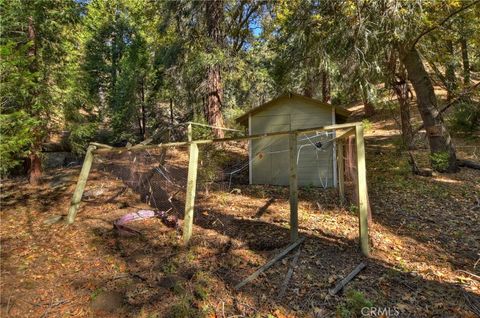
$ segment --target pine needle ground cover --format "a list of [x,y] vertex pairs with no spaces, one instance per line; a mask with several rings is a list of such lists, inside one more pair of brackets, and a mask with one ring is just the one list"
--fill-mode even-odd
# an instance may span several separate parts
[[[231,186],[216,184],[219,171],[208,171],[208,158],[200,159],[202,186],[198,186],[192,242],[188,247],[181,246],[181,231],[168,226],[154,218],[131,223],[140,235],[124,236],[113,230],[113,222],[127,213],[164,204],[182,219],[182,194],[164,183],[165,196],[148,198],[149,185],[133,186],[127,182],[143,171],[133,171],[132,158],[117,157],[95,164],[87,184],[86,195],[75,223],[68,227],[62,223],[48,224],[49,218],[66,213],[79,170],[75,168],[51,170],[42,186],[32,187],[22,180],[5,180],[2,184],[1,238],[2,280],[1,306],[3,317],[231,317],[360,317],[363,307],[397,308],[402,316],[421,317],[473,317],[480,294],[479,274],[480,228],[478,198],[480,194],[480,171],[465,169],[456,174],[438,174],[430,178],[411,175],[407,155],[396,148],[398,135],[390,133],[393,122],[385,120],[379,115],[368,130],[366,142],[369,193],[373,214],[371,229],[372,253],[366,268],[337,295],[331,297],[327,290],[364,260],[358,247],[358,218],[353,203],[341,204],[334,189],[303,188],[300,192],[299,214],[300,234],[305,238],[294,273],[284,297],[277,297],[294,254],[277,263],[258,278],[237,292],[233,287],[285,247],[289,241],[288,216],[289,212],[288,187],[248,186],[238,175]],[[170,168],[177,183],[185,179],[188,156],[186,151],[178,148],[171,156]],[[228,162],[234,169],[247,155],[245,145],[233,145],[228,151],[233,154]],[[464,157],[475,156],[473,143],[456,141]],[[419,161],[428,161],[428,154],[420,149],[415,153]],[[146,158],[143,167],[150,161]]]

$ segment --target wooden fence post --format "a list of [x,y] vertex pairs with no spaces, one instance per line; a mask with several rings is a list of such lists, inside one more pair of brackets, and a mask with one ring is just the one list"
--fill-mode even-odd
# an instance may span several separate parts
[[86,153],[82,167],[76,186],[71,202],[68,212],[67,218],[66,220],[67,224],[71,224],[74,222],[83,194],[89,174],[93,161],[94,156],[93,152],[96,148],[96,146],[90,145],[87,149]]
[[292,243],[298,241],[298,189],[297,166],[297,154],[298,150],[297,145],[297,134],[292,132],[289,136],[290,170],[289,178],[290,196],[290,237]]
[[369,246],[368,223],[368,202],[367,185],[366,174],[365,151],[363,128],[360,124],[355,127],[355,135],[357,163],[357,186],[359,210],[359,234],[361,250],[365,256],[369,256]]
[[187,127],[187,138],[190,143],[193,139],[193,136],[192,125],[190,122]]
[[184,217],[183,234],[183,240],[186,245],[191,237],[192,233],[194,210],[195,197],[198,162],[198,145],[192,142],[189,146],[189,159],[188,174],[186,194],[185,205]]
[[344,182],[345,178],[345,167],[344,154],[344,150],[343,141],[339,141],[337,144],[337,160],[338,176],[339,194],[340,200],[342,204],[345,202]]

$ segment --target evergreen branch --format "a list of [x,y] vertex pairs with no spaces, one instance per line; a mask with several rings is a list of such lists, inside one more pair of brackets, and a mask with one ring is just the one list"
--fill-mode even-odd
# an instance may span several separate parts
[[435,30],[443,25],[450,19],[457,14],[460,13],[473,6],[480,3],[480,0],[476,0],[471,3],[452,12],[437,24],[425,30],[416,37],[411,46],[410,49],[413,49],[418,42],[422,37]]

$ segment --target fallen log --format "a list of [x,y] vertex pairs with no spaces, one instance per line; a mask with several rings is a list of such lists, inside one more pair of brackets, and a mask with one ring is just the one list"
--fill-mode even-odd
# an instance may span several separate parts
[[278,261],[285,257],[286,255],[294,249],[306,239],[303,237],[291,244],[285,249],[265,264],[258,269],[252,274],[246,278],[241,282],[234,287],[237,291],[238,290],[245,285],[256,278],[263,272],[269,268]]
[[336,295],[336,294],[346,286],[358,273],[366,267],[366,263],[362,262],[349,274],[337,284],[334,288],[329,290],[329,294],[332,296]]
[[468,168],[480,170],[480,163],[469,160],[462,159],[458,159],[457,162],[460,167],[468,167]]

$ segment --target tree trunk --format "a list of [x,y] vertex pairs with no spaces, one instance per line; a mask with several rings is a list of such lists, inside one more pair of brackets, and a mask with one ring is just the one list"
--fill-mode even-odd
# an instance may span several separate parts
[[[453,172],[458,171],[455,148],[452,143],[450,135],[443,122],[443,118],[439,113],[437,107],[437,101],[432,83],[430,78],[424,67],[422,60],[416,48],[412,48],[407,51],[402,51],[400,55],[401,59],[407,70],[409,79],[412,83],[416,94],[418,108],[424,124],[429,142],[432,161],[432,167],[436,170],[440,171]],[[438,165],[438,161],[434,160],[435,157],[445,157],[446,164]]]
[[402,135],[403,143],[408,149],[412,149],[413,133],[413,129],[411,123],[411,117],[409,101],[408,85],[405,72],[401,71],[397,76],[399,78],[395,80],[393,87],[395,92],[399,103],[400,108],[400,112]]
[[312,98],[314,93],[314,86],[313,79],[309,76],[308,72],[307,74],[306,81],[304,85],[304,90],[303,94],[308,97]]
[[447,100],[450,101],[453,97],[458,86],[457,85],[455,70],[454,49],[452,40],[447,40],[446,45],[447,43],[448,58],[447,62],[445,66],[445,76],[447,92]]
[[317,71],[312,67],[309,66],[310,70],[311,71],[307,71],[307,74],[304,86],[304,95],[311,98],[316,94],[316,88],[318,87],[319,79],[319,75]]
[[119,43],[123,40],[121,32],[118,32],[120,28],[117,24],[119,19],[119,14],[120,14],[118,10],[116,10],[114,17],[113,25],[114,29],[112,33],[111,44],[111,70],[110,68],[111,76],[111,96],[115,96],[115,92],[117,79],[118,75],[118,65],[120,58],[120,47]]
[[28,162],[28,175],[29,183],[33,185],[37,185],[39,184],[41,179],[42,173],[41,159],[37,153],[33,153],[29,155]]
[[111,53],[111,60],[112,58],[111,65],[111,71],[110,69],[111,77],[111,94],[114,95],[116,86],[117,77],[118,59],[117,38],[116,32],[112,32]]
[[[218,127],[224,127],[224,123],[223,116],[221,111],[223,102],[223,90],[221,74],[221,67],[219,64],[209,65],[207,72],[207,96],[206,105],[204,108],[205,115],[210,125]],[[208,49],[209,53],[214,52],[214,47],[218,48],[223,46],[223,34],[222,29],[224,17],[223,9],[223,0],[205,0],[206,9],[207,35],[208,37],[215,46]],[[216,138],[224,138],[224,131],[220,129],[212,129]]]
[[141,83],[141,129],[142,139],[145,140],[147,136],[145,135],[147,134],[146,129],[146,124],[147,120],[146,116],[145,99],[145,91],[144,78],[142,78]]
[[364,112],[367,117],[372,116],[375,112],[374,104],[373,103],[368,90],[368,85],[370,85],[366,83],[362,83],[360,86],[362,94],[362,97],[364,105]]
[[[40,153],[41,145],[41,135],[43,132],[40,127],[34,127],[32,130],[34,142],[30,150],[30,154],[27,159],[27,173],[30,184],[35,185],[39,184],[42,173],[41,159],[38,154]],[[31,61],[29,67],[31,73],[34,74],[38,72],[37,57],[37,43],[36,32],[33,17],[29,17],[28,30],[28,39],[32,44],[27,53]],[[33,108],[35,98],[38,94],[36,85],[32,88],[30,104],[32,105],[31,112],[32,116],[38,115]]]
[[173,98],[170,98],[170,125],[173,129],[174,121],[173,104]]
[[[170,97],[169,110],[170,108],[170,115],[169,134],[169,140],[172,141],[174,140],[174,122],[173,103],[173,99],[174,98]],[[202,96],[202,105],[204,108],[204,99]]]
[[468,53],[468,47],[467,40],[466,38],[462,36],[460,40],[461,46],[461,50],[463,66],[463,73],[464,83],[467,87],[470,83],[470,65]]
[[327,71],[323,71],[322,74],[322,101],[325,103],[331,103],[331,87],[329,78],[328,73]]

